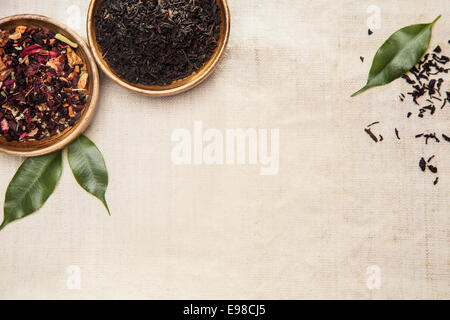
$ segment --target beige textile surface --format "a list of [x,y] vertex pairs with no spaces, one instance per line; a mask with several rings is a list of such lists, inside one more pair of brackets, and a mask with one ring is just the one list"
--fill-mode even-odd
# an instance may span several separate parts
[[[38,213],[10,225],[0,232],[0,298],[166,298],[318,299],[449,298],[449,234],[450,146],[444,143],[427,145],[413,137],[426,129],[440,133],[449,130],[449,110],[444,110],[428,120],[406,119],[406,111],[415,109],[410,101],[403,104],[396,97],[408,87],[402,80],[352,99],[348,96],[364,84],[374,52],[392,32],[409,24],[432,21],[441,12],[444,17],[436,24],[431,47],[440,44],[449,54],[450,13],[447,0],[369,1],[229,0],[232,18],[231,36],[226,55],[213,75],[199,87],[182,95],[165,98],[151,98],[128,92],[102,75],[101,96],[97,114],[87,134],[103,152],[109,171],[110,183],[107,196],[113,216],[108,217],[100,202],[77,187],[67,164],[55,193]],[[259,176],[259,166],[251,165],[174,165],[171,160],[171,132],[178,128],[192,129],[195,120],[201,120],[205,129],[264,128],[280,130],[279,174],[271,176]],[[2,1],[2,16],[19,13],[40,13],[74,26],[85,39],[84,22],[89,0]],[[0,154],[0,193],[3,194],[21,159]],[[433,175],[422,173],[417,166],[420,157],[433,155],[439,169],[440,183],[433,187]],[[372,14],[367,12],[369,5],[380,8],[380,26],[370,38],[367,33],[367,21]],[[376,128],[386,138],[382,143],[374,144],[362,129],[373,121],[381,121]],[[79,290],[67,285],[74,267],[80,272],[81,286]],[[394,139],[394,127],[399,129],[403,140]]]

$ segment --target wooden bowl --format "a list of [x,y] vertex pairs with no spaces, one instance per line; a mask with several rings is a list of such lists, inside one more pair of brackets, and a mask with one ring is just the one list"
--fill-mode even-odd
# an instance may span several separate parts
[[154,96],[168,96],[184,92],[194,87],[203,81],[213,72],[224,52],[228,42],[230,30],[230,12],[227,0],[217,0],[221,13],[221,19],[220,34],[218,46],[208,62],[206,62],[200,70],[185,78],[177,80],[170,84],[164,86],[135,84],[131,83],[121,78],[111,69],[103,58],[102,52],[100,47],[96,40],[95,31],[95,14],[103,0],[91,0],[88,11],[87,22],[87,28],[88,40],[93,52],[95,59],[100,67],[107,76],[121,86],[134,92]]
[[88,126],[93,117],[98,99],[99,93],[99,76],[97,66],[88,46],[82,38],[74,31],[62,24],[50,18],[44,16],[32,14],[23,14],[19,15],[15,15],[0,19],[0,29],[7,29],[14,28],[19,25],[38,27],[58,33],[62,34],[79,45],[75,51],[82,59],[88,70],[89,77],[87,90],[87,102],[80,118],[73,127],[69,127],[58,135],[52,136],[39,141],[15,141],[7,142],[3,136],[0,136],[0,151],[14,156],[31,157],[47,154],[63,148],[77,138]]

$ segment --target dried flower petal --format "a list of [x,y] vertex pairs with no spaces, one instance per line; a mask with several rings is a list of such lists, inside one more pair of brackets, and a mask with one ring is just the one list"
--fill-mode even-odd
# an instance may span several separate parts
[[0,81],[4,81],[5,79],[9,77],[12,71],[12,69],[9,69],[5,70],[1,72],[0,73]]
[[75,114],[71,105],[69,108],[69,115],[72,119],[75,115]]
[[62,70],[61,65],[61,61],[60,57],[56,57],[58,58],[53,58],[48,61],[46,65],[52,68],[58,73]]
[[10,35],[9,34],[9,39],[14,40],[19,40],[22,36],[22,34],[20,32],[16,31],[16,32]]
[[53,51],[48,51],[48,54],[52,57],[54,58],[58,56],[60,54],[58,52],[51,50]]
[[34,54],[30,52],[37,50],[35,49],[41,49],[42,51],[42,47],[40,45],[36,44],[32,45],[31,45],[24,49],[20,55],[20,57],[23,57],[27,55]]
[[82,73],[78,82],[78,89],[85,89],[87,84],[88,77],[88,73],[87,72],[83,72],[85,73]]
[[9,129],[9,125],[7,120],[5,119],[7,118],[3,118],[1,122],[1,128],[4,134],[6,135]]
[[69,64],[72,68],[75,65],[83,64],[83,62],[80,57],[76,54],[74,50],[73,51],[71,47],[67,48],[67,56]]
[[7,67],[6,66],[0,58],[0,72],[6,69]]
[[28,29],[27,28],[26,26],[17,26],[15,30],[17,32],[22,33],[20,34],[26,33],[24,32]]
[[28,133],[28,137],[34,137],[38,132],[38,128],[36,128],[34,129]]

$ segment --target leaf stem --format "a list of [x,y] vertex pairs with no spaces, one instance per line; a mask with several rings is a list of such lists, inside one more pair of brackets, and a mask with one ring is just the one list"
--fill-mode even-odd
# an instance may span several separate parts
[[433,26],[442,16],[441,14],[432,22]]

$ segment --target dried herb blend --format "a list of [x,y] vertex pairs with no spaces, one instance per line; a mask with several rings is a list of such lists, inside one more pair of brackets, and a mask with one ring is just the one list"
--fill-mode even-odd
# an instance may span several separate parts
[[86,103],[86,89],[88,81],[88,74],[85,64],[70,45],[77,47],[77,45],[61,35],[35,27],[19,26],[11,30],[0,30],[0,123],[1,127],[0,134],[9,141],[40,140],[60,133],[69,127],[73,126],[80,117]]
[[103,56],[111,68],[122,78],[132,83],[150,85],[166,85],[188,76],[197,71],[209,60],[217,47],[220,31],[220,10],[215,0],[104,0],[95,14],[96,39],[101,48]]

